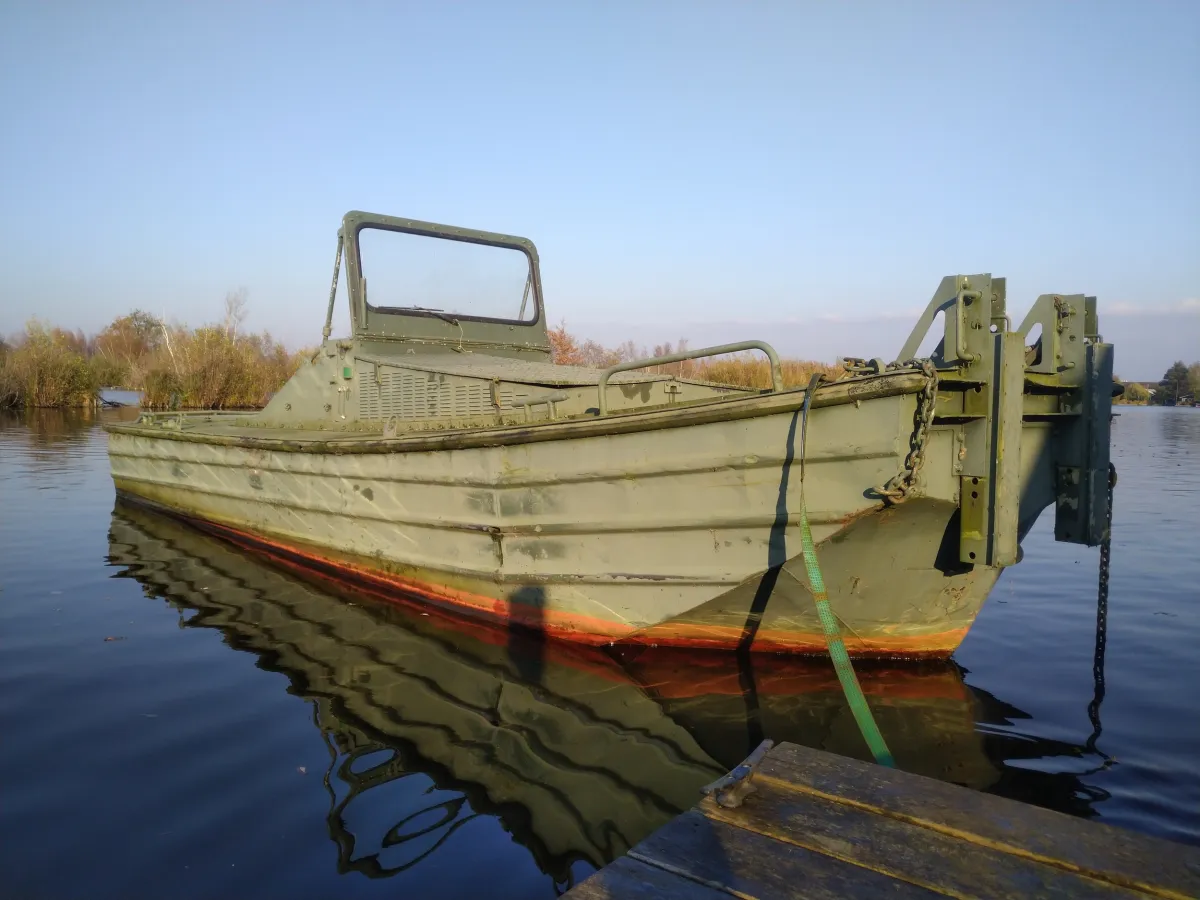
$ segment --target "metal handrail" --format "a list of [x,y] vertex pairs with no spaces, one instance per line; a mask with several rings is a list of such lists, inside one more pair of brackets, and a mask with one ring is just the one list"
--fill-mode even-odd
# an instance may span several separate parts
[[969,351],[966,346],[967,332],[965,321],[965,308],[967,304],[982,297],[981,291],[961,289],[957,294],[955,299],[956,309],[956,351],[958,358],[969,363],[977,361],[981,355]]
[[658,365],[748,350],[760,350],[769,358],[773,392],[783,391],[783,378],[779,356],[771,346],[761,341],[745,341],[710,347],[619,364],[608,368],[601,374],[598,385],[598,408],[600,417],[607,414],[606,390],[609,379],[613,374]]
[[570,395],[565,391],[557,391],[536,397],[511,403],[513,407],[524,407],[525,421],[530,421],[532,407],[537,405],[546,404],[548,408],[548,415],[551,420],[556,419],[556,412],[554,404],[560,402],[568,400]]

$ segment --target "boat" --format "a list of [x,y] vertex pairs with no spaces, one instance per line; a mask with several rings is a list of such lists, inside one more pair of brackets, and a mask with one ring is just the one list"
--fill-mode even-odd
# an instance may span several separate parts
[[[1021,543],[1045,508],[1054,506],[1055,540],[1098,546],[1108,536],[1113,351],[1099,333],[1096,297],[1079,294],[1041,294],[1019,327],[1011,327],[1004,278],[985,274],[945,276],[894,361],[847,358],[844,377],[785,385],[777,352],[764,341],[741,342],[591,368],[554,363],[536,247],[525,238],[352,210],[342,219],[321,345],[261,411],[145,412],[135,421],[107,425],[112,476],[118,495],[176,515],[259,552],[282,556],[369,588],[423,597],[427,604],[522,631],[599,647],[664,646],[807,654],[825,652],[826,642],[801,550],[807,526],[846,650],[854,657],[948,657],[960,644],[1003,569],[1021,560]],[[769,359],[771,387],[748,388],[685,377],[673,364],[741,350],[761,352]],[[349,306],[350,336],[330,337],[343,261]],[[938,341],[929,356],[917,357],[928,336]]]
[[[605,865],[694,803],[701,787],[735,767],[764,734],[859,758],[869,758],[829,660],[632,646],[621,653],[567,642],[522,640],[510,630],[427,607],[421,597],[396,600],[347,588],[342,580],[284,560],[264,559],[157,512],[118,500],[111,516],[108,563],[140,585],[149,599],[169,603],[183,628],[215,630],[232,651],[253,654],[257,667],[286,676],[288,692],[306,700],[330,755],[323,780],[330,796],[325,818],[341,871],[385,878],[418,864],[472,817],[493,816],[557,884],[568,883],[580,859],[593,869]],[[983,791],[1000,781],[1004,763],[989,756],[977,724],[986,703],[951,661],[868,664],[861,668],[862,687],[903,769]]]

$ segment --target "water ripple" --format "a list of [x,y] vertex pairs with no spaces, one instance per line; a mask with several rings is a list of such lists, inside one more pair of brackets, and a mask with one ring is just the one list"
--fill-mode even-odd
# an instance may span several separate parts
[[[535,678],[506,643],[351,596],[334,584],[306,582],[169,521],[115,507],[104,436],[92,415],[0,419],[0,770],[0,863],[7,895],[49,897],[554,896],[693,802],[697,787],[739,761],[760,734],[863,756],[831,668],[822,663],[755,662],[753,698],[738,685],[743,673],[715,666],[680,680],[678,665],[652,656],[621,662],[584,650],[541,661]],[[1200,497],[1200,411],[1124,409],[1113,427],[1117,488],[1104,703],[1097,734],[1091,717],[1097,552],[1054,542],[1049,512],[1026,541],[1024,562],[1004,573],[953,665],[863,672],[881,723],[903,768],[1176,840],[1200,843],[1200,717],[1198,713],[1196,504]],[[706,684],[689,695],[662,687]]]

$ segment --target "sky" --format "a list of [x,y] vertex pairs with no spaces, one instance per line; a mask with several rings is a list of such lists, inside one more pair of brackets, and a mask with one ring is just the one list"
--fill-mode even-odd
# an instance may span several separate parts
[[1126,378],[1156,379],[1174,358],[1200,359],[1200,2],[756,2],[306,2],[46,2],[0,3],[0,334],[18,331],[30,316],[90,333],[135,307],[193,325],[220,319],[226,293],[245,288],[250,308],[246,324],[301,347],[319,341],[340,217],[358,209],[528,236],[538,245],[549,320],[608,343],[766,338],[785,353],[830,361],[840,354],[893,356],[944,274],[985,272],[1007,277],[1010,310],[1017,319],[1042,292],[1098,295],[1102,333],[1116,344],[1116,371]]

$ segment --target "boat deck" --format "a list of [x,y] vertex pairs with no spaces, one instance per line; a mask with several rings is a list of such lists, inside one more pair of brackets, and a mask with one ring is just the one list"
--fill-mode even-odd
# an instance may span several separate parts
[[[602,417],[589,415],[525,421],[523,413],[497,421],[406,420],[394,438],[384,438],[382,421],[330,421],[317,428],[276,426],[259,414],[243,412],[170,412],[144,413],[138,422],[106,424],[109,433],[274,449],[317,452],[382,452],[533,443],[537,441],[586,437],[716,423],[793,412],[804,404],[804,388],[789,388],[781,392],[713,397],[663,406],[615,410]],[[811,399],[813,409],[920,392],[926,383],[921,372],[903,372],[829,383],[819,387]]]
[[575,900],[642,898],[724,900],[728,898],[866,898],[1135,897],[1200,898],[1200,849],[1077,818],[923,777],[783,742],[767,751],[757,764],[738,766],[729,785],[719,789],[564,895]]

